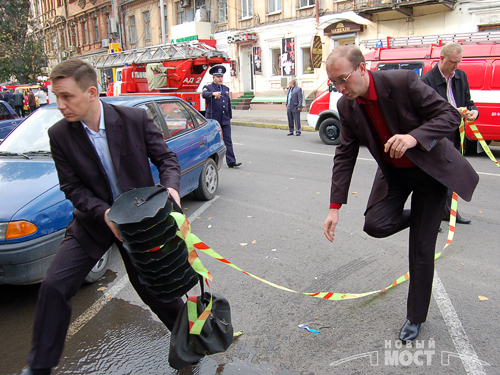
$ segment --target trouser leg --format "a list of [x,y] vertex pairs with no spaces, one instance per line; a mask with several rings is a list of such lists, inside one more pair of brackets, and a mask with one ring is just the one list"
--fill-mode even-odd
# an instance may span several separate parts
[[293,115],[295,124],[295,128],[297,133],[301,133],[300,113],[299,111],[298,111],[294,112],[293,111]]
[[293,132],[294,130],[294,124],[293,115],[292,111],[290,107],[287,107],[287,121],[288,119],[289,132]]
[[141,283],[138,277],[138,272],[132,263],[128,254],[121,244],[117,244],[121,254],[130,282],[144,303],[150,307],[153,312],[154,312],[170,331],[172,330],[177,317],[184,304],[183,299],[178,298],[169,303],[163,302],[159,300],[151,293],[147,290],[146,286]]
[[411,207],[410,239],[409,248],[409,261],[410,275],[407,308],[407,317],[413,324],[425,322],[427,315],[431,297],[434,269],[434,261],[436,241],[442,217],[442,210],[446,197],[446,187],[421,171],[420,183],[416,184],[416,187],[413,192]]
[[57,253],[48,270],[39,290],[38,300],[35,318],[32,349],[28,358],[28,363],[31,368],[35,369],[50,368],[56,366],[62,353],[64,343],[71,317],[71,304],[70,300],[77,292],[85,278],[97,261],[88,256],[74,237],[67,233]]
[[236,162],[236,159],[234,153],[231,135],[231,126],[229,125],[222,125],[223,140],[225,144],[226,148],[226,160],[227,164]]

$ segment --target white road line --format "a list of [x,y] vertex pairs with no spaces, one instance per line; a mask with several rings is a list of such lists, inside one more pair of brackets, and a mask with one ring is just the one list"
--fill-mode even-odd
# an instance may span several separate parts
[[448,328],[450,335],[467,374],[476,375],[486,375],[483,366],[470,342],[461,322],[443,285],[436,271],[435,270],[433,285],[433,296],[440,310],[444,320]]
[[476,171],[477,174],[492,176],[495,176],[500,177],[500,174],[489,173],[485,172],[478,172]]
[[[95,316],[99,313],[102,308],[114,297],[116,297],[121,290],[128,285],[129,280],[127,275],[125,275],[108,290],[83,313],[69,326],[66,340],[69,340],[73,336],[87,323]],[[191,215],[187,218],[190,223],[195,220],[203,212],[215,202],[220,196],[216,195],[213,199],[205,203]]]

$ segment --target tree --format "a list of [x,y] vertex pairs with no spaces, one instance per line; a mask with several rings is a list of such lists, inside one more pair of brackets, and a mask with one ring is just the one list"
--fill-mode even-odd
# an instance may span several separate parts
[[8,81],[14,78],[21,83],[25,83],[36,82],[37,76],[42,75],[42,67],[47,66],[47,57],[44,51],[44,46],[43,39],[38,37],[33,31],[35,30],[35,24],[34,20],[30,19],[30,0],[0,0],[0,81]]

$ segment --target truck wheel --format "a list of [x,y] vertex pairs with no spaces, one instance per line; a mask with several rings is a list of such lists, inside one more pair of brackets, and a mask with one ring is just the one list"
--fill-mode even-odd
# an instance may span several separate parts
[[215,161],[209,157],[203,167],[199,180],[199,185],[197,189],[193,192],[196,198],[200,200],[210,200],[214,198],[218,187],[218,170]]
[[84,282],[88,284],[96,282],[98,280],[103,276],[107,269],[107,267],[109,260],[109,256],[110,250],[108,250],[98,261],[86,277]]
[[319,134],[320,138],[325,144],[330,145],[340,145],[340,138],[341,126],[339,120],[335,118],[330,117],[322,121],[319,127]]

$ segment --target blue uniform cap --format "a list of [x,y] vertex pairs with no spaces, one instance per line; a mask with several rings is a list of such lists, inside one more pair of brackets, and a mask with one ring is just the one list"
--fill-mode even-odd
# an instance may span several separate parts
[[223,76],[226,71],[226,69],[224,66],[220,65],[215,65],[217,66],[213,66],[209,71],[209,74],[216,76]]

